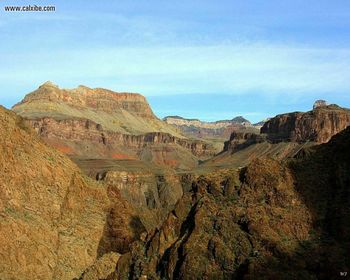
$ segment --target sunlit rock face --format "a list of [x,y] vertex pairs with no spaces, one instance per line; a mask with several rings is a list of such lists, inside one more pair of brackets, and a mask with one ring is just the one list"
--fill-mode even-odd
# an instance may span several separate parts
[[303,142],[312,141],[318,143],[325,143],[329,141],[331,137],[343,130],[350,125],[350,109],[342,108],[336,105],[326,105],[324,101],[317,101],[313,110],[305,113],[297,112],[279,115],[267,121],[261,129],[261,133],[267,134],[268,138],[276,142],[284,141]]
[[25,118],[46,143],[71,156],[87,158],[107,158],[121,160],[142,160],[173,168],[184,169],[190,169],[197,165],[198,160],[206,159],[216,152],[210,144],[202,141],[189,139],[182,135],[177,129],[158,119],[153,113],[145,98],[141,94],[127,93],[118,93],[105,89],[92,89],[82,86],[75,89],[61,89],[49,81],[28,95],[19,103],[13,107],[13,111]]

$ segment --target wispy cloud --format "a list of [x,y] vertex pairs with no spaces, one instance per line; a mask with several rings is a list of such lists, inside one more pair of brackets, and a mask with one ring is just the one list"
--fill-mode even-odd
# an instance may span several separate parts
[[[158,97],[192,93],[206,95],[211,104],[216,93],[237,97],[260,93],[260,101],[267,100],[266,104],[280,108],[284,103],[299,102],[307,96],[335,95],[343,98],[345,92],[350,92],[350,5],[341,0],[330,1],[304,0],[286,1],[240,1],[222,0],[220,5],[208,0],[180,0],[176,2],[155,0],[135,1],[121,0],[102,5],[100,1],[66,1],[56,0],[57,12],[50,14],[32,13],[0,13],[0,104],[15,102],[46,80],[51,80],[63,87],[70,88],[82,84],[93,87],[105,87],[120,91],[139,92],[149,97]],[[260,108],[248,108],[252,104],[243,104],[247,109],[228,107],[233,112],[262,112]],[[3,1],[2,5],[14,5],[13,1]],[[21,4],[30,3],[30,0],[22,0]]]
[[26,79],[37,81],[52,79],[65,86],[73,86],[78,82],[93,86],[103,86],[121,90],[140,91],[148,95],[194,93],[211,93],[216,92],[230,94],[241,94],[252,90],[270,93],[285,91],[298,94],[313,91],[350,91],[350,49],[330,49],[293,46],[286,47],[267,43],[257,43],[253,44],[179,47],[137,48],[109,48],[101,50],[69,51],[54,52],[48,51],[27,57],[26,54],[0,55],[0,59],[10,67],[0,70],[0,82],[11,81],[16,82]]

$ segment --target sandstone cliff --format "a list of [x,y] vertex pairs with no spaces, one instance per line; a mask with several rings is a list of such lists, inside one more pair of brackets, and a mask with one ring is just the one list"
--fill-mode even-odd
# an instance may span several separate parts
[[185,139],[176,137],[167,133],[158,132],[154,132],[138,135],[123,134],[116,132],[103,130],[100,125],[89,120],[83,119],[56,120],[51,118],[43,118],[39,120],[28,120],[29,124],[33,127],[46,143],[71,156],[86,158],[109,158],[117,160],[134,160],[138,159],[164,166],[180,169],[187,169],[195,167],[198,163],[198,159],[207,158],[215,154],[214,148],[209,144],[202,141]]
[[227,139],[233,131],[251,131],[257,132],[252,124],[247,120],[241,116],[233,118],[232,120],[222,120],[213,122],[209,122],[201,121],[197,119],[187,119],[177,116],[169,116],[164,118],[165,122],[175,127],[181,131],[186,135],[193,137],[201,138],[210,140],[212,138],[222,138]]
[[266,121],[261,129],[261,134],[242,132],[233,132],[229,140],[225,142],[222,152],[204,162],[198,169],[211,169],[219,167],[240,167],[245,166],[255,159],[264,156],[271,157],[280,160],[284,160],[294,156],[304,148],[327,142],[330,138],[350,125],[350,110],[334,105],[329,105],[323,100],[315,101],[314,110],[304,113],[298,112],[279,115]]
[[246,148],[251,145],[262,143],[266,141],[266,137],[263,135],[256,134],[252,133],[242,133],[233,132],[231,135],[229,140],[224,143],[224,147],[223,151],[230,151],[233,153],[242,149]]
[[221,120],[213,122],[209,122],[201,121],[197,119],[188,119],[177,116],[169,116],[164,118],[164,121],[168,123],[177,126],[191,126],[200,128],[215,129],[224,128],[233,124],[249,126],[251,126],[251,123],[247,120],[241,116],[233,118],[232,120]]
[[154,115],[145,98],[141,94],[127,93],[118,93],[105,89],[98,88],[94,90],[84,86],[69,90],[67,89],[62,89],[48,81],[33,92],[29,94],[19,103],[12,107],[14,111],[24,117],[30,119],[38,119],[46,117],[50,117],[54,119],[63,119],[84,118],[100,124],[103,129],[125,133],[139,134],[147,132],[160,131],[176,133],[176,131],[165,125],[158,119]]
[[304,142],[311,141],[319,143],[324,143],[329,141],[331,137],[346,128],[350,123],[350,110],[348,109],[342,108],[336,105],[327,105],[324,103],[318,103],[313,110],[305,113],[297,112],[279,115],[267,121],[261,129],[261,133],[264,133],[268,135],[269,139],[275,142],[285,141],[300,142]]
[[[26,125],[24,120],[13,113],[0,107],[0,248],[0,279],[71,279],[78,276],[100,256],[100,252],[106,252],[110,250],[124,253],[129,244],[137,237],[135,231],[129,227],[130,222],[137,219],[129,205],[121,199],[118,192],[111,193],[101,184],[93,181],[84,176],[76,165],[70,161],[67,157],[42,143],[34,131]],[[118,240],[113,239],[114,247],[108,247],[112,240],[107,233],[112,232],[117,233]],[[115,224],[114,228],[108,225]],[[115,213],[112,218],[111,213]]]
[[61,89],[50,83],[46,83],[37,90],[25,97],[23,101],[13,107],[14,111],[24,117],[46,142],[68,155],[92,158],[137,159],[148,161],[174,168],[187,169],[196,166],[199,159],[207,158],[215,154],[215,149],[209,144],[202,141],[187,139],[170,126],[155,117],[144,97],[138,94],[118,93],[102,89],[90,89],[82,86],[76,89],[70,90]]

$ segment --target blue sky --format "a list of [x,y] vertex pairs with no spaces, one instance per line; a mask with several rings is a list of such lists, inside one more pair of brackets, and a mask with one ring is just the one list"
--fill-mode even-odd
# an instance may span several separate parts
[[[118,91],[138,92],[146,96],[156,114],[160,117],[175,115],[206,120],[229,119],[241,114],[254,122],[287,111],[304,111],[310,109],[314,100],[321,98],[350,108],[350,1],[295,0],[211,1],[203,0],[199,1],[123,0],[105,2],[95,0],[85,1],[48,1],[2,0],[0,6],[0,104],[10,107],[45,81],[50,80],[64,88],[72,88],[81,84],[93,87],[103,87]],[[56,5],[56,13],[23,12],[11,13],[3,11],[6,5]]]

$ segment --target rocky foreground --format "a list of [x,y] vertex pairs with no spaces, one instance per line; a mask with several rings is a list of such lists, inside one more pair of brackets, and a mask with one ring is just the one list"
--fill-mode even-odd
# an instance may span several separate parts
[[[24,118],[0,106],[0,279],[237,279],[337,279],[341,272],[349,271],[350,232],[350,126],[350,111],[335,105],[319,104],[310,112],[279,115],[265,123],[260,134],[247,131],[234,131],[221,153],[198,166],[198,160],[211,149],[205,142],[189,139],[155,117],[142,95],[118,94],[105,90],[82,87],[72,90],[63,90],[50,83],[46,83],[13,108]],[[147,122],[148,127],[156,124],[158,131],[152,131],[132,125],[137,117]],[[121,125],[122,115],[127,115],[129,119]],[[193,159],[194,169],[190,170],[189,159]]]
[[0,107],[0,251],[0,279],[72,279],[81,275],[83,271],[106,252],[116,252],[112,258],[115,265],[120,253],[128,252],[128,245],[137,238],[142,227],[134,228],[130,225],[138,226],[138,221],[134,215],[133,209],[121,198],[117,189],[107,188],[83,175],[79,168],[65,156],[44,144],[32,129],[26,125],[25,121],[14,113]]
[[121,199],[114,180],[124,180],[120,174],[108,175],[107,184],[96,183],[83,176],[80,171],[69,159],[45,145],[20,117],[4,109],[0,109],[1,149],[1,200],[0,279],[145,279],[223,279],[335,279],[341,271],[347,271],[350,267],[348,255],[350,248],[349,232],[350,228],[349,170],[350,166],[350,128],[331,138],[329,143],[302,150],[296,158],[283,164],[270,159],[259,159],[240,171],[219,171],[203,176],[183,176],[181,181],[183,195],[158,228],[145,230],[144,226],[130,205]]
[[239,172],[215,173],[200,177],[187,185],[188,189],[160,228],[148,234],[146,240],[133,243],[131,252],[122,256],[111,279],[338,279],[341,271],[349,271],[350,263],[348,256],[350,249],[350,188],[350,127],[332,138],[329,143],[304,150],[296,158],[284,163],[265,158],[256,160]]

